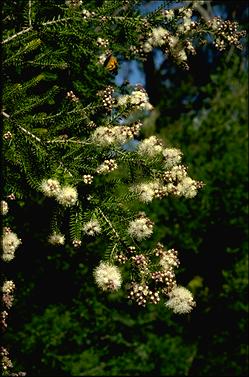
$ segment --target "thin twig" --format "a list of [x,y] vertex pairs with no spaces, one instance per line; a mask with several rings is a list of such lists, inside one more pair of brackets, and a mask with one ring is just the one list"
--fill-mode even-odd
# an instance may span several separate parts
[[113,232],[117,239],[121,242],[122,242],[121,239],[121,238],[115,229],[110,221],[105,215],[102,210],[98,207],[97,210],[99,211],[101,215],[107,223]]
[[7,43],[12,40],[19,36],[32,30],[34,28],[30,27],[28,28],[23,30],[15,34],[10,37],[9,37],[1,42],[3,44]]
[[[41,142],[41,139],[39,138],[35,135],[23,127],[17,124],[17,127],[25,133],[35,139],[36,141]],[[9,119],[10,117],[10,115],[3,111],[2,110],[2,115]]]
[[29,27],[32,27],[31,17],[32,9],[32,0],[29,0]]

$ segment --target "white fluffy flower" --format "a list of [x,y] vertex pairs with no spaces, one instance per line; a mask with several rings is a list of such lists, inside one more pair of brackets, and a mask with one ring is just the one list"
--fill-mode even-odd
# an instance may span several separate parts
[[127,105],[127,104],[129,101],[129,95],[122,95],[118,97],[117,105],[121,107]]
[[130,95],[123,95],[118,98],[117,105],[119,107],[126,106],[130,105],[140,110],[147,110],[149,111],[153,109],[153,106],[150,104],[148,95],[144,89],[134,89],[131,93]]
[[169,169],[178,164],[181,162],[182,154],[182,153],[179,149],[173,148],[167,148],[162,151],[163,155],[166,161],[165,162],[165,168]]
[[152,157],[162,153],[163,149],[162,143],[160,141],[156,136],[150,136],[150,137],[145,139],[141,142],[139,143],[138,148],[137,150],[138,154],[147,156]]
[[184,177],[181,182],[180,181],[176,187],[177,191],[177,195],[186,197],[187,198],[192,198],[196,196],[197,194],[197,192],[196,181],[195,181],[189,177]]
[[152,37],[151,37],[153,45],[156,47],[156,46],[160,46],[165,43],[165,37],[170,33],[167,30],[160,26],[160,27],[152,29]]
[[105,291],[110,290],[114,291],[119,289],[120,288],[122,283],[122,279],[120,271],[118,267],[103,261],[101,261],[98,267],[95,268],[94,273],[94,277],[96,282],[99,287]]
[[54,233],[50,235],[48,239],[49,243],[51,243],[53,245],[64,245],[65,241],[65,236],[59,233],[54,232]]
[[92,136],[91,136],[93,141],[103,146],[107,146],[113,144],[115,141],[114,133],[112,129],[108,127],[100,126],[93,132]]
[[141,216],[136,219],[130,222],[129,225],[128,229],[127,231],[130,236],[140,241],[141,240],[150,237],[153,232],[153,223],[151,220],[144,216]]
[[97,234],[101,233],[101,228],[99,222],[96,220],[90,220],[90,221],[86,223],[83,227],[83,232],[88,235],[93,236],[97,235]]
[[14,291],[15,287],[15,285],[13,281],[11,280],[6,280],[3,285],[2,288],[2,292],[6,294],[10,294]]
[[131,105],[135,106],[142,110],[152,110],[153,108],[154,107],[150,104],[148,95],[145,90],[136,89],[131,93],[130,97],[130,101]]
[[1,213],[2,215],[6,215],[8,212],[8,203],[6,201],[2,200],[1,203]]
[[15,251],[17,248],[21,243],[21,241],[14,232],[10,231],[4,233],[2,240],[2,248],[3,250],[2,259],[7,262],[13,259]]
[[107,127],[101,126],[96,129],[93,133],[92,136],[92,140],[98,144],[102,146],[108,146],[114,144],[124,144],[136,134],[138,134],[141,125],[138,123],[132,127],[128,126],[121,126]]
[[165,18],[169,21],[173,19],[174,15],[174,10],[172,9],[168,10],[165,10],[164,12]]
[[52,197],[58,195],[60,191],[60,185],[58,181],[59,180],[53,179],[46,179],[48,180],[43,180],[41,184],[41,189],[45,196]]
[[196,304],[193,298],[192,294],[189,290],[185,288],[180,286],[176,286],[169,294],[169,299],[165,304],[167,308],[172,309],[174,313],[179,314],[185,314],[190,312]]
[[155,190],[158,190],[160,187],[159,182],[155,182],[142,183],[134,186],[130,190],[137,194],[139,200],[145,203],[149,203],[150,202],[154,199],[155,195]]
[[66,206],[70,206],[75,205],[76,202],[78,197],[77,190],[74,188],[70,186],[63,186],[56,197],[56,199],[61,205]]

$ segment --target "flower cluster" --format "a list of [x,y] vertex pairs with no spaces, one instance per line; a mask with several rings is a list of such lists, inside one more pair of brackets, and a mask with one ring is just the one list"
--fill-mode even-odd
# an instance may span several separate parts
[[82,0],[66,0],[65,3],[68,7],[72,8],[76,8],[76,9],[80,7],[82,3]]
[[131,259],[136,266],[140,269],[142,270],[146,270],[148,265],[148,259],[142,254],[137,254],[139,255],[135,255],[131,257]]
[[98,37],[97,40],[97,45],[100,47],[104,47],[104,48],[108,47],[109,43],[108,39],[103,39],[105,38]]
[[119,167],[114,159],[107,159],[109,160],[104,160],[104,162],[97,167],[96,172],[99,174],[104,174],[109,173],[113,171]]
[[4,141],[5,140],[7,140],[8,141],[12,139],[12,133],[9,131],[7,131],[7,132],[3,134]]
[[156,180],[151,182],[143,183],[138,184],[131,187],[130,190],[135,193],[139,201],[146,203],[152,202],[151,201],[155,198],[162,198],[167,195],[167,189],[158,181],[160,180]]
[[90,185],[93,181],[93,176],[89,174],[85,174],[84,176],[83,174],[83,182],[88,185]]
[[93,236],[94,236],[101,233],[101,227],[98,221],[96,220],[90,220],[89,222],[85,223],[85,225],[83,227],[83,231],[86,235]]
[[153,107],[149,101],[149,99],[148,95],[146,91],[143,87],[139,86],[137,86],[131,93],[130,95],[126,94],[127,95],[122,95],[118,98],[117,102],[117,106],[120,107],[128,107],[133,108],[137,110],[145,110],[149,111],[153,109]]
[[26,372],[21,372],[13,373],[13,371],[10,375],[10,369],[14,368],[13,367],[13,365],[11,359],[10,359],[8,350],[4,347],[2,345],[0,350],[1,362],[1,368],[3,372],[3,375],[8,375],[13,376],[22,377],[26,376]]
[[72,92],[74,91],[71,91],[67,92],[67,97],[70,101],[74,102],[78,102],[79,100],[79,98]]
[[168,169],[169,169],[178,164],[180,164],[182,156],[182,152],[178,149],[174,148],[165,148],[162,153],[165,159],[165,168]]
[[192,294],[189,290],[185,288],[180,286],[177,286],[172,289],[172,291],[168,293],[169,299],[165,304],[166,307],[172,309],[174,313],[179,314],[185,314],[190,312],[196,304],[193,298]]
[[60,233],[54,232],[54,233],[50,235],[48,239],[49,243],[51,243],[53,245],[64,245],[65,241],[65,236]]
[[144,284],[139,284],[135,282],[131,282],[131,287],[129,291],[128,298],[129,299],[136,302],[137,304],[141,306],[145,306],[148,302],[155,304],[159,303],[160,299],[159,292],[157,291],[153,291],[149,289],[148,285]]
[[2,294],[3,292],[2,301],[4,306],[8,309],[10,309],[13,303],[14,297],[13,298],[13,294],[15,287],[15,285],[13,281],[11,280],[6,280],[3,285],[2,288]]
[[238,24],[237,22],[233,22],[229,20],[223,20],[219,17],[215,17],[207,21],[207,24],[215,34],[215,37],[213,42],[216,48],[221,51],[232,45],[233,45],[241,50],[242,46],[240,42],[240,39],[246,35],[246,31],[238,31]]
[[60,184],[57,179],[48,179],[46,180],[44,179],[41,184],[41,190],[44,194],[45,196],[50,197],[55,197],[59,194],[60,190],[61,189]]
[[166,185],[168,193],[172,193],[177,196],[183,196],[187,198],[191,198],[195,197],[199,188],[203,187],[203,183],[199,181],[196,181],[191,178],[187,175],[186,167],[182,165],[176,165],[170,170],[165,171],[163,175],[163,179]]
[[121,286],[122,282],[122,277],[119,268],[116,266],[103,261],[101,261],[99,265],[95,268],[94,273],[94,277],[97,284],[102,290],[107,291],[114,291],[118,290]]
[[8,212],[8,203],[6,201],[2,200],[0,204],[1,205],[0,210],[1,208],[1,213],[3,216],[7,214]]
[[66,187],[62,187],[59,193],[56,197],[56,199],[59,203],[60,204],[64,206],[70,206],[75,205],[76,201],[77,201],[78,195],[76,189],[70,186],[64,186]]
[[127,126],[121,126],[123,125],[110,127],[101,126],[96,129],[93,133],[92,135],[92,139],[95,143],[104,147],[114,144],[123,144],[127,142],[134,137],[138,135],[142,125],[143,124],[139,121],[140,122],[135,122],[134,124]]
[[134,220],[130,221],[127,232],[130,236],[139,241],[140,241],[151,236],[153,232],[153,222],[143,213],[142,213],[138,215],[138,217]]
[[150,136],[150,137],[143,140],[138,146],[137,153],[142,156],[153,157],[154,157],[159,154],[161,154],[163,150],[163,146],[162,141],[157,138],[156,136]]
[[60,184],[57,179],[48,179],[46,180],[44,179],[41,184],[41,190],[44,194],[45,196],[50,197],[55,197],[55,198],[59,203],[60,204],[67,207],[75,205],[78,197],[77,190],[71,186],[67,186],[61,187]]
[[114,97],[113,99],[114,87],[110,85],[103,90],[97,93],[99,97],[100,95],[102,100],[103,106],[107,111],[111,111],[115,102],[115,101]]
[[2,243],[2,250],[3,248],[2,259],[6,262],[8,262],[12,260],[15,256],[15,252],[18,247],[21,243],[21,239],[18,238],[16,234],[17,233],[12,232],[9,228],[4,228],[3,232]]

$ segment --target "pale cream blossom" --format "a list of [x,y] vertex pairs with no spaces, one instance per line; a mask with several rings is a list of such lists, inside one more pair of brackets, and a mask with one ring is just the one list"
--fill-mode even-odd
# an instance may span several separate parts
[[10,231],[3,233],[2,242],[2,247],[3,251],[2,255],[2,259],[7,262],[11,261],[15,256],[15,252],[18,247],[21,243],[21,239],[19,239],[15,233],[11,231]]
[[150,137],[145,139],[139,143],[137,151],[138,154],[141,155],[146,156],[153,157],[157,155],[162,153],[163,149],[162,142],[155,136],[150,136]]
[[97,235],[97,234],[101,233],[101,227],[98,221],[93,219],[83,225],[83,232],[88,235],[93,236]]
[[197,194],[197,183],[192,178],[188,177],[184,177],[178,184],[176,187],[177,191],[177,195],[186,197],[187,198],[192,198],[196,196]]
[[60,189],[60,184],[57,179],[44,179],[41,184],[41,190],[44,194],[45,196],[49,197],[53,197],[59,194],[61,187]]
[[173,310],[174,313],[179,314],[186,314],[190,312],[196,304],[193,298],[192,294],[189,290],[185,288],[180,286],[175,286],[169,294],[169,299],[165,304],[166,307]]
[[165,159],[165,168],[169,169],[176,165],[178,165],[181,161],[182,156],[182,152],[178,149],[174,148],[165,148],[162,153]]
[[134,220],[130,221],[127,232],[132,237],[140,241],[151,236],[153,232],[153,223],[150,219],[145,216],[140,216]]
[[8,280],[4,281],[2,288],[2,292],[6,294],[10,294],[13,293],[14,289],[15,289],[15,285],[13,281],[11,280]]
[[118,290],[121,286],[122,282],[122,277],[119,268],[116,266],[111,264],[104,261],[101,261],[98,267],[96,267],[93,274],[96,282],[99,287],[104,291],[114,291]]
[[70,186],[63,186],[56,197],[56,199],[61,205],[66,206],[72,206],[76,204],[78,196],[77,190],[74,188]]
[[54,232],[54,233],[50,235],[48,239],[49,243],[51,243],[53,245],[64,245],[65,241],[65,237],[64,235],[60,233]]

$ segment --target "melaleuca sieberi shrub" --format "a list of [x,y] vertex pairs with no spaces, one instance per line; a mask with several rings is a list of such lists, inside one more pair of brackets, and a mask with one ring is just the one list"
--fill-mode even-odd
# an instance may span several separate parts
[[[176,283],[176,270],[179,266],[178,252],[173,248],[167,248],[156,236],[157,221],[148,217],[145,206],[154,200],[170,197],[193,199],[204,183],[192,178],[182,160],[182,150],[166,144],[156,136],[141,139],[144,119],[154,111],[145,89],[140,85],[125,84],[119,87],[113,83],[114,76],[122,60],[137,60],[146,61],[148,54],[155,48],[161,49],[179,69],[188,69],[188,54],[194,54],[203,40],[209,41],[220,51],[232,45],[241,49],[240,39],[243,35],[236,23],[216,18],[201,17],[199,2],[184,2],[171,9],[170,2],[147,14],[143,12],[139,1],[105,1],[101,3],[68,0],[64,3],[31,1],[24,2],[24,25],[16,26],[6,20],[3,36],[3,107],[4,129],[3,133],[4,187],[2,211],[5,215],[2,240],[3,248],[2,260],[11,262],[18,247],[25,253],[25,240],[18,231],[14,232],[15,222],[8,214],[8,200],[20,200],[28,207],[30,196],[35,196],[42,206],[49,202],[52,211],[49,215],[46,238],[48,243],[61,248],[71,245],[80,253],[95,238],[101,240],[101,253],[98,263],[89,267],[97,285],[104,292],[114,292],[122,289],[130,300],[142,306],[165,301],[167,307],[180,314],[189,313],[196,304],[191,292]],[[4,368],[6,374],[11,366],[8,356],[4,350]]]

